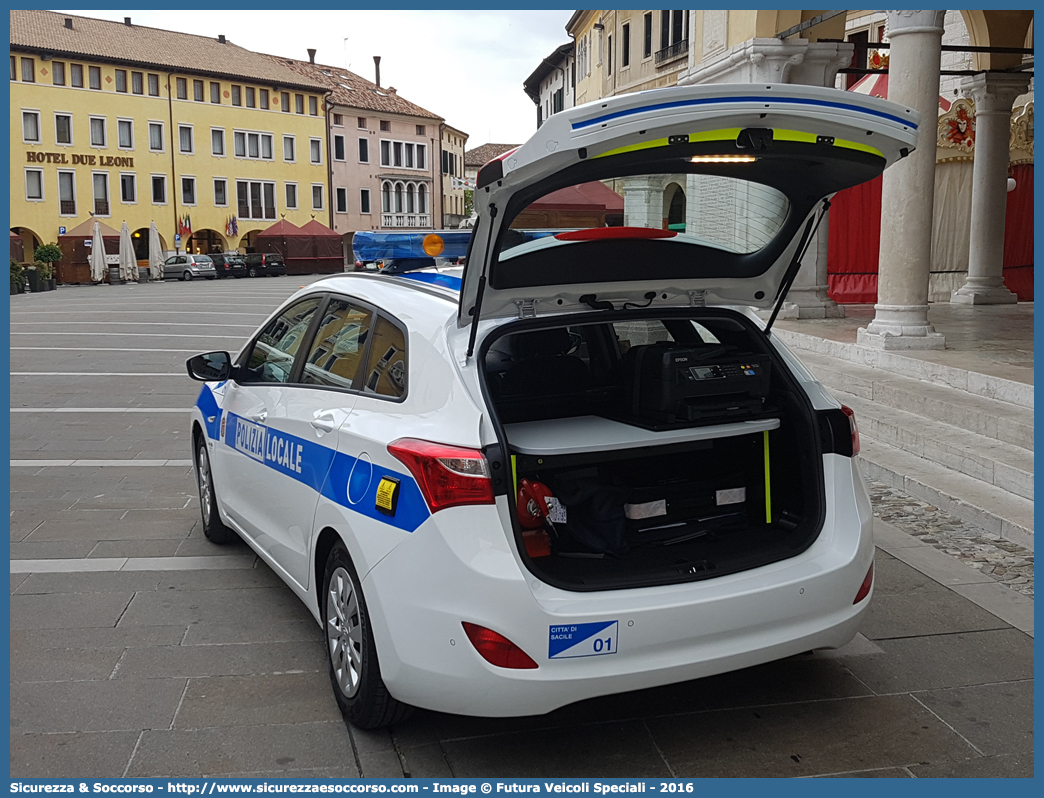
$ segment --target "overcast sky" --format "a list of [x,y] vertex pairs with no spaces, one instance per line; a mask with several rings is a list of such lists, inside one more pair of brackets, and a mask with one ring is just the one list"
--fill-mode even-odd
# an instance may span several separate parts
[[364,10],[290,11],[251,10],[207,11],[194,9],[167,11],[77,11],[61,12],[121,21],[128,15],[137,24],[209,36],[224,34],[233,42],[248,49],[306,60],[308,48],[316,48],[318,62],[347,68],[369,80],[374,80],[373,56],[380,55],[382,85],[395,87],[401,96],[445,118],[447,123],[469,134],[468,149],[490,142],[518,144],[535,132],[536,107],[522,89],[522,83],[555,48],[569,41],[564,26],[573,11],[524,10],[520,11],[368,11]]

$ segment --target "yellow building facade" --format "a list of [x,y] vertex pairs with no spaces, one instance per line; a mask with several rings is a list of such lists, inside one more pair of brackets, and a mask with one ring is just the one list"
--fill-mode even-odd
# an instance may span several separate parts
[[[10,80],[11,230],[22,237],[26,261],[37,244],[50,242],[93,217],[118,230],[124,221],[145,250],[150,223],[156,223],[164,250],[203,253],[249,249],[257,233],[282,218],[301,226],[313,218],[329,225],[330,208],[325,88],[286,69],[277,58],[246,51],[220,37],[215,39],[42,11],[12,11],[11,72]],[[121,58],[100,57],[101,53],[121,53]]]

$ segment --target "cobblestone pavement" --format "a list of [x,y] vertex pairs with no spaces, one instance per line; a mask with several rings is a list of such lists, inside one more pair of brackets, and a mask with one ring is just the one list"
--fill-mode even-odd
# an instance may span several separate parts
[[1008,541],[973,524],[964,521],[895,488],[872,480],[868,485],[876,517],[954,557],[1012,589],[1030,597],[1034,597],[1034,552]]

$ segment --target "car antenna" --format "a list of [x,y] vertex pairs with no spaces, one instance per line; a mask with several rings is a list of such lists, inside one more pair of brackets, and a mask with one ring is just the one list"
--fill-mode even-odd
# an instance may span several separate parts
[[492,222],[497,216],[497,207],[491,203],[489,207],[490,217],[490,226],[487,235],[486,256],[483,260],[483,270],[480,276],[476,293],[476,301],[470,312],[472,319],[472,326],[466,358],[470,358],[473,354],[480,314],[483,295],[486,282],[486,269],[489,259],[491,239],[494,226]]

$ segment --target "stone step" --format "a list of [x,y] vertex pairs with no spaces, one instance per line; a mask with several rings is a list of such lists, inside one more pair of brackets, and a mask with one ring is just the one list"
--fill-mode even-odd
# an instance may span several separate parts
[[861,437],[860,467],[864,477],[890,485],[922,499],[955,516],[1033,551],[1033,501],[876,440]]
[[795,350],[803,360],[807,352],[822,355],[877,369],[886,372],[949,387],[987,399],[995,399],[1029,409],[1034,407],[1034,385],[967,370],[892,351],[879,350],[854,343],[838,341],[775,327],[771,333]]
[[1034,422],[1032,409],[1007,402],[972,394],[959,389],[889,372],[838,358],[810,352],[802,352],[798,355],[825,387],[852,395],[923,418],[944,423],[983,437],[1032,451]]
[[833,387],[833,396],[854,410],[861,435],[941,465],[1030,500],[1034,498],[1034,472],[1033,453],[1023,448],[978,435],[956,427],[873,402]]

